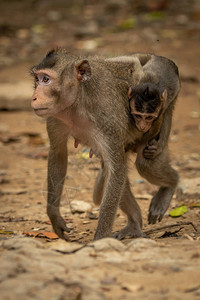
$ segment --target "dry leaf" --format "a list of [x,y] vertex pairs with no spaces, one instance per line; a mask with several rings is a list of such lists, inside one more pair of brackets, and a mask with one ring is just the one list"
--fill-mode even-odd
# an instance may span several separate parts
[[59,238],[57,234],[53,232],[50,232],[40,231],[38,232],[24,232],[24,234],[28,235],[26,236],[37,237],[45,237],[51,239],[57,239]]

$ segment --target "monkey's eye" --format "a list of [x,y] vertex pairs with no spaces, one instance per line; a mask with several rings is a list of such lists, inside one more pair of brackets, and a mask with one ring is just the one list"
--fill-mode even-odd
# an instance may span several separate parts
[[48,76],[44,75],[43,80],[41,80],[45,83],[48,83],[50,79]]
[[134,115],[136,119],[141,119],[141,115],[136,114]]
[[40,84],[43,85],[49,85],[51,82],[51,77],[45,74],[39,74],[38,76]]
[[148,116],[147,118],[146,116],[146,120],[152,120],[154,118],[152,116]]

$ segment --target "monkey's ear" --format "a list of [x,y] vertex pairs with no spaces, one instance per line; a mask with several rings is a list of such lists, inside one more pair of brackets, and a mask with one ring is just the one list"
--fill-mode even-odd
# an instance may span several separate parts
[[164,108],[167,98],[167,90],[165,89],[161,96],[162,104],[163,102],[163,106]]
[[129,87],[128,94],[128,98],[131,98],[132,88],[133,87]]
[[89,63],[88,60],[83,60],[77,64],[76,64],[75,68],[76,66],[76,70],[77,78],[78,80],[84,82],[82,81],[86,81],[90,79],[91,77],[91,68]]

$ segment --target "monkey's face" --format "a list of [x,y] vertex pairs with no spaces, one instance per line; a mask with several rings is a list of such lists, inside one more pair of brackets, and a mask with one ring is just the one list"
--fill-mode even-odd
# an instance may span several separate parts
[[65,93],[65,90],[71,89],[71,93],[73,84],[69,80],[65,82],[65,87],[59,80],[59,76],[57,72],[49,69],[37,70],[33,69],[32,71],[34,78],[34,82],[35,90],[33,94],[32,99],[31,105],[35,112],[39,116],[46,117],[57,114],[63,111],[68,107],[73,104],[72,98],[70,93]]
[[32,68],[31,74],[34,76],[34,84],[35,90],[33,94],[32,99],[31,105],[37,115],[45,117],[51,116],[60,117],[65,114],[66,110],[72,106],[77,99],[77,96],[79,92],[79,85],[86,81],[90,80],[91,74],[91,70],[89,62],[86,60],[82,60],[75,65],[72,57],[70,61],[70,57],[64,50],[51,50],[47,55],[41,63],[37,66]]
[[150,130],[151,126],[155,119],[156,120],[159,115],[160,109],[159,110],[154,112],[155,113],[143,112],[142,112],[136,109],[135,106],[135,101],[133,98],[130,100],[130,104],[131,114],[135,122],[135,124],[138,130],[144,133],[145,133]]
[[152,114],[136,112],[134,114],[132,111],[132,115],[134,119],[137,129],[142,132],[145,133],[150,130],[151,127],[153,122],[156,118],[157,117],[150,115]]

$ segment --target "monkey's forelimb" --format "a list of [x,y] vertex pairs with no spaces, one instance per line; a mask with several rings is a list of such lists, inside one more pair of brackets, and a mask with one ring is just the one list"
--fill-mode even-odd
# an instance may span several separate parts
[[65,222],[61,216],[59,208],[60,204],[60,199],[66,174],[68,156],[67,147],[67,141],[68,135],[64,124],[58,120],[53,118],[48,118],[47,123],[47,129],[49,136],[51,144],[49,152],[48,161],[48,186],[47,209],[47,213],[49,217],[55,232],[59,237],[65,239],[64,232],[68,232],[71,230],[66,226]]

